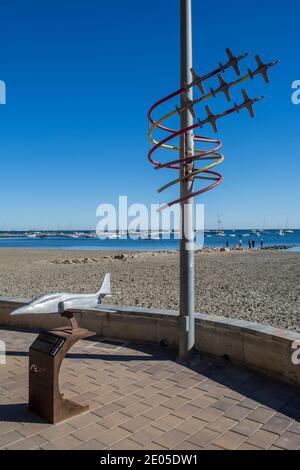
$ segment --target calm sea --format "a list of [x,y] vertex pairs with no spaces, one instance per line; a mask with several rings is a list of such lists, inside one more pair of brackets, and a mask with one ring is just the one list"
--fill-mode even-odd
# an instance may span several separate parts
[[[13,234],[14,238],[7,237],[3,238],[3,234],[0,233],[0,248],[45,249],[82,250],[141,250],[145,251],[162,250],[176,250],[179,246],[179,241],[173,235],[171,239],[165,239],[160,235],[159,239],[138,239],[134,240],[130,238],[124,239],[110,239],[86,238],[89,232],[79,232],[82,234],[77,238],[73,238],[75,232],[70,231],[64,236],[46,236],[26,237],[24,232],[10,232],[9,235]],[[221,237],[211,232],[204,233],[204,247],[225,247],[228,242],[229,247],[235,247],[241,239],[243,247],[247,248],[250,239],[255,241],[255,248],[260,248],[262,239],[264,246],[281,245],[293,245],[292,251],[300,251],[300,229],[296,229],[291,233],[286,233],[282,236],[278,235],[278,230],[266,230],[258,233],[254,233],[250,230],[240,230],[224,230],[225,236]],[[197,234],[197,246],[200,247],[201,242],[203,235]]]

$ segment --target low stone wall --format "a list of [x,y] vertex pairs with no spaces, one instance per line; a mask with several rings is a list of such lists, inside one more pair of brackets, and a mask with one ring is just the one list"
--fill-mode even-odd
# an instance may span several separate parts
[[[293,343],[300,340],[300,334],[290,331],[250,322],[223,317],[219,317],[205,314],[195,314],[196,348],[204,353],[220,357],[226,356],[232,360],[256,369],[290,383],[300,386],[300,365],[292,364]],[[99,335],[112,338],[157,343],[163,340],[167,340],[169,345],[177,346],[177,321],[178,315],[177,311],[106,305],[102,305],[100,310],[96,308],[74,311],[80,325],[93,331]],[[67,324],[67,320],[54,315],[9,316],[10,312],[16,308],[29,302],[25,299],[14,299],[0,297],[0,327],[7,327],[29,329],[49,329]]]

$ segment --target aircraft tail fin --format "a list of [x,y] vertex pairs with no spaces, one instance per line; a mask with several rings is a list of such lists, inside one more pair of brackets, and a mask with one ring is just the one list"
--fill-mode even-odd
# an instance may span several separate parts
[[111,291],[110,277],[110,273],[106,273],[108,274],[105,274],[103,282],[99,291],[98,294],[99,303],[101,303],[101,300],[106,296],[111,296],[112,292]]

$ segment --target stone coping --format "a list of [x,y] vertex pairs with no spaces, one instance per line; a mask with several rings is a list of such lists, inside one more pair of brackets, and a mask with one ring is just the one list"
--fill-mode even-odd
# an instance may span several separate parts
[[[292,364],[293,343],[300,340],[300,333],[243,320],[233,319],[228,317],[211,315],[202,313],[195,313],[195,323],[196,349],[212,356],[227,357],[236,362],[241,363],[275,376],[284,381],[300,385],[300,365]],[[87,307],[72,311],[78,319],[80,325],[93,331],[100,335],[108,337],[145,342],[158,343],[162,340],[166,340],[170,346],[178,345],[177,330],[178,311],[173,310],[157,309],[103,304],[96,308]],[[0,297],[0,327],[35,328],[44,328],[48,329],[65,324],[66,320],[54,315],[32,315],[16,317],[12,317],[8,314],[19,306],[31,302],[27,299]]]

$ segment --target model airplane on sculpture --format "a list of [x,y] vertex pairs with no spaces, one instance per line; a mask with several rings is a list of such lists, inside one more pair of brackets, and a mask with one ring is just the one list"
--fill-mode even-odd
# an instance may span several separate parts
[[215,91],[212,87],[210,90],[213,97],[216,97],[216,94],[221,92],[224,93],[225,97],[226,97],[227,101],[231,101],[230,89],[231,85],[225,81],[221,74],[218,74],[217,76],[220,84],[219,89],[218,87]]
[[249,55],[249,53],[245,53],[241,55],[236,57],[232,52],[230,48],[226,48],[226,50],[225,50],[228,57],[228,61],[224,66],[221,62],[219,65],[220,65],[220,69],[224,72],[226,68],[232,67],[238,76],[240,76],[240,73],[239,62],[243,59]]
[[257,64],[257,68],[254,72],[249,69],[248,70],[249,75],[252,80],[256,75],[260,74],[262,75],[265,82],[268,83],[270,82],[268,74],[268,69],[279,63],[279,59],[271,62],[267,64],[263,63],[258,53],[255,57],[255,59]]
[[244,100],[244,102],[239,105],[238,106],[235,102],[235,109],[238,114],[241,109],[245,108],[247,109],[249,113],[251,118],[254,118],[255,116],[254,110],[253,109],[253,105],[258,102],[265,98],[263,97],[265,96],[260,96],[256,98],[252,99],[250,99],[245,89],[244,90],[243,88],[242,93]]
[[107,296],[111,296],[110,274],[106,274],[100,289],[96,294],[81,294],[59,293],[47,294],[33,301],[28,305],[19,308],[13,311],[10,315],[44,314],[61,314],[65,312],[69,309],[78,309],[86,307],[95,307],[103,302],[101,301]]

